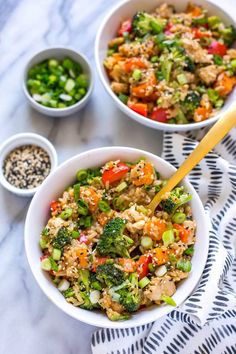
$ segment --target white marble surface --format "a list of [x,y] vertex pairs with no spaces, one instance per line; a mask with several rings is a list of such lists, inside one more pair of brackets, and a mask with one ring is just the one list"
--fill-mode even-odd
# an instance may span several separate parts
[[[123,145],[136,147],[160,154],[162,137],[161,133],[142,126],[130,120],[115,108],[100,83],[96,74],[95,88],[92,98],[88,106],[81,112],[71,117],[61,119],[45,117],[34,111],[28,106],[22,92],[22,74],[24,66],[27,60],[34,52],[51,45],[63,45],[70,46],[84,53],[94,65],[94,41],[96,32],[107,10],[115,4],[118,0],[95,0],[88,2],[84,0],[0,0],[0,90],[1,94],[0,113],[0,142],[16,133],[29,131],[38,133],[49,138],[56,147],[60,162],[80,152],[96,147],[114,145]],[[55,354],[91,354],[90,337],[95,328],[84,324],[69,317],[56,308],[44,295],[34,280],[26,260],[24,249],[23,236],[24,220],[30,200],[17,197],[0,188],[0,200],[1,204],[0,221],[0,284],[0,350],[0,354]],[[224,0],[224,7],[233,8],[234,0]],[[222,0],[214,0],[220,4]]]

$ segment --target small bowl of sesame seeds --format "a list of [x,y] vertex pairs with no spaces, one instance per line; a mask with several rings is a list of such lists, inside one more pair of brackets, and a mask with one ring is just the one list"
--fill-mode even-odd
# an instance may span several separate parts
[[45,179],[57,166],[57,154],[55,149],[51,143],[45,138],[37,134],[31,133],[21,133],[13,136],[6,140],[0,147],[0,183],[9,191],[20,196],[24,196],[29,197],[33,196]]

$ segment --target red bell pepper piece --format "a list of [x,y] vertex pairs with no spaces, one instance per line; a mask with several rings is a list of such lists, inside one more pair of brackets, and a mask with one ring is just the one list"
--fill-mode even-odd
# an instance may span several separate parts
[[167,111],[163,108],[154,107],[153,111],[150,117],[153,120],[160,122],[166,123],[167,121]]
[[149,271],[148,266],[152,261],[152,256],[150,255],[141,255],[141,256],[137,262],[136,261],[137,271],[139,279],[141,279],[147,275]]
[[137,113],[146,117],[147,117],[148,109],[147,104],[141,103],[136,103],[128,102],[128,107]]
[[120,36],[124,36],[122,35],[126,32],[130,33],[132,29],[132,19],[130,18],[126,20],[127,21],[122,22],[120,27],[118,31],[118,35]]
[[53,212],[57,211],[60,207],[61,206],[60,202],[56,201],[52,201],[50,204],[50,208],[51,212]]
[[219,42],[215,41],[214,40],[208,48],[208,52],[209,54],[213,54],[223,56],[225,55],[227,51],[227,47],[223,44]]
[[118,181],[124,177],[129,170],[129,167],[124,163],[122,162],[118,162],[116,166],[104,171],[102,175],[102,181],[105,186],[107,182],[108,183],[110,184],[117,181]]
[[211,37],[211,34],[210,33],[206,31],[202,31],[198,28],[192,28],[192,31],[194,35],[194,38],[199,39],[209,37]]

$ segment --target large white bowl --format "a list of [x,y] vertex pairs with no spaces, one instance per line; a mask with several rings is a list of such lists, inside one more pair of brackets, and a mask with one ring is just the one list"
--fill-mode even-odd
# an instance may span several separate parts
[[[37,282],[43,291],[53,303],[66,313],[76,319],[89,324],[100,327],[123,328],[138,326],[155,320],[168,313],[173,310],[173,306],[165,305],[159,307],[155,306],[140,311],[132,316],[128,321],[118,322],[111,322],[103,313],[99,312],[88,311],[75,307],[71,304],[67,303],[63,296],[58,290],[44,271],[40,268],[40,261],[41,251],[39,245],[40,232],[46,224],[49,217],[49,206],[51,201],[56,199],[60,196],[67,186],[75,183],[76,170],[85,168],[97,167],[112,159],[120,159],[124,161],[136,161],[140,156],[145,157],[153,163],[155,167],[160,173],[162,178],[167,178],[171,176],[175,170],[175,168],[159,157],[145,151],[126,147],[106,147],[85,152],[74,157],[68,160],[60,166],[45,180],[40,189],[34,197],[30,205],[26,219],[25,228],[25,248],[29,264]],[[196,245],[194,255],[192,261],[192,270],[188,278],[179,285],[176,292],[173,297],[179,306],[190,294],[197,284],[204,268],[207,258],[209,237],[208,236],[208,226],[203,207],[201,202],[196,192],[189,182],[185,181],[182,183],[193,196],[191,203],[194,217],[197,223]]]
[[[103,62],[106,56],[108,43],[111,39],[115,37],[121,22],[128,18],[133,16],[136,12],[144,10],[150,12],[164,2],[175,6],[177,12],[184,11],[190,0],[180,0],[176,1],[170,0],[127,0],[120,3],[111,10],[102,23],[96,37],[95,50],[95,56],[97,69],[101,80],[107,92],[117,106],[127,115],[132,119],[142,124],[158,130],[171,131],[184,131],[196,129],[206,126],[215,122],[220,118],[222,112],[226,110],[230,105],[230,104],[236,100],[236,89],[229,95],[223,108],[213,117],[201,122],[185,124],[170,124],[157,122],[144,117],[133,111],[120,101],[114,92],[110,89],[110,81],[104,67]],[[235,21],[220,7],[207,0],[194,0],[194,3],[202,6],[209,11],[209,15],[218,15],[227,25],[231,24],[235,26]]]

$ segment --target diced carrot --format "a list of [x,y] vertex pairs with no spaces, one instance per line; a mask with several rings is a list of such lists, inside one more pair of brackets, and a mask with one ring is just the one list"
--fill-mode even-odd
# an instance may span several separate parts
[[78,247],[80,248],[77,248],[76,253],[79,259],[80,264],[81,268],[82,266],[83,268],[88,266],[88,258],[87,260],[88,253],[87,248],[82,247]]
[[98,204],[101,198],[91,187],[81,187],[80,190],[80,195],[81,199],[83,199],[88,205],[90,211],[93,212],[97,209]]
[[142,161],[141,162],[134,166],[132,170],[131,171],[131,178],[132,182],[135,186],[148,185],[152,184],[154,179],[154,170],[153,166],[150,162]]
[[215,86],[215,88],[218,92],[220,96],[224,97],[228,95],[236,84],[236,76],[230,77],[225,73],[221,73],[218,77]]
[[109,217],[107,213],[103,212],[102,212],[98,214],[97,219],[100,225],[103,226],[106,224],[109,219]]
[[153,239],[156,240],[160,240],[162,239],[162,235],[163,233],[166,229],[167,228],[166,223],[164,220],[159,219],[155,217],[154,217],[144,225],[144,234],[149,236]]
[[157,81],[154,72],[147,77],[147,78],[146,82],[140,84],[132,87],[131,90],[131,94],[136,97],[143,98],[153,95],[153,88],[157,83]]
[[119,264],[122,266],[124,271],[129,273],[130,272],[134,272],[136,268],[136,262],[131,259],[127,258],[120,258],[119,260]]
[[197,122],[206,120],[210,115],[212,111],[212,108],[210,107],[207,108],[202,106],[200,106],[195,110],[194,115],[194,120]]
[[202,15],[202,8],[193,4],[189,3],[186,10],[187,13],[191,14],[192,17],[198,17]]
[[183,225],[177,224],[173,224],[173,228],[178,231],[178,235],[180,238],[182,242],[186,243],[188,242],[189,234],[190,236],[190,231],[186,229]]
[[124,65],[124,69],[126,72],[130,72],[137,68],[141,69],[145,69],[147,67],[145,63],[141,58],[135,57],[134,58],[130,58],[125,61]]
[[168,252],[159,247],[156,247],[158,248],[154,248],[151,252],[152,256],[152,262],[159,266],[168,262],[169,257],[168,256]]

